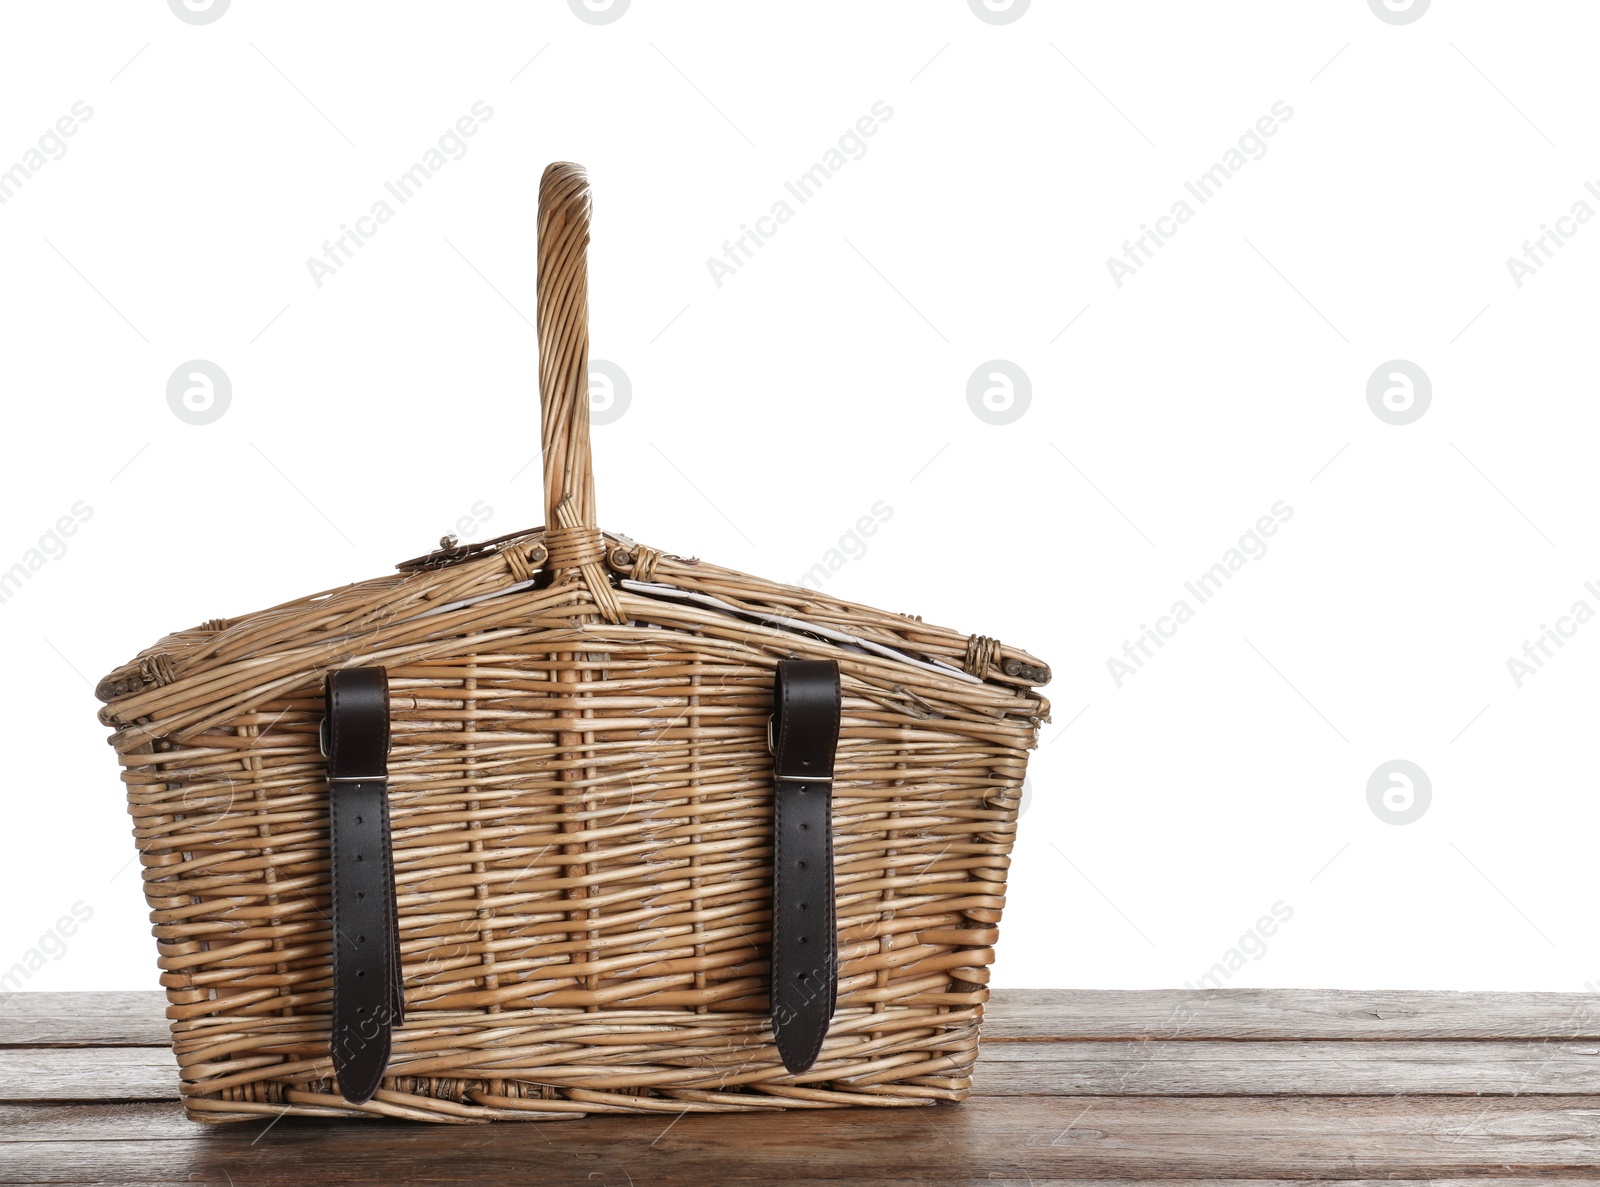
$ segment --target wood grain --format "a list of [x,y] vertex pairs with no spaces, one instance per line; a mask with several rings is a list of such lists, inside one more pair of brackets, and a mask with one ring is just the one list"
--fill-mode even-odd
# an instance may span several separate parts
[[[1600,1044],[1482,1041],[1463,1042],[1225,1041],[1104,1043],[1090,1042],[1000,1043],[982,1049],[975,1089],[986,1096],[1075,1095],[1236,1096],[1453,1095],[1600,1094]],[[178,1097],[178,1070],[171,1053],[163,1048],[35,1048],[0,1050],[0,1101],[169,1100]]]
[[54,1101],[154,1101],[179,1099],[179,1067],[170,1049],[150,1047],[105,1048],[38,1047],[0,1050],[0,1102]]
[[985,1095],[1392,1095],[1404,1093],[1443,1095],[1600,1094],[1600,1044],[1529,1041],[1364,1041],[1197,1041],[1178,1043],[1142,1042],[998,1043],[983,1048],[977,1075],[979,1088]]
[[274,1184],[335,1183],[624,1185],[822,1183],[1043,1183],[1092,1180],[1223,1179],[1235,1181],[1471,1177],[1589,1177],[1600,1160],[1600,1098],[1494,1100],[1331,1098],[1308,1100],[1025,1097],[973,1099],[960,1107],[659,1118],[606,1116],[575,1123],[442,1127],[400,1122],[348,1123],[287,1118],[273,1125],[205,1128],[184,1121],[177,1105],[80,1106],[52,1122],[48,1106],[0,1108],[0,1182]]
[[[1521,993],[1416,991],[1265,990],[1259,989],[1122,991],[1021,988],[995,990],[986,1008],[983,1029],[984,1042],[1155,1038],[1174,1042],[1198,1039],[1600,1039],[1600,995],[1569,993]],[[0,1046],[42,1045],[166,1045],[165,996],[157,990],[96,993],[19,993],[0,1000]]]
[[87,1046],[167,1046],[170,1041],[170,1025],[165,1016],[166,998],[161,991],[78,992],[74,993],[26,992],[0,997],[0,1047],[44,1045]]
[[1600,1050],[1585,995],[1389,993],[1316,991],[1114,992],[997,989],[989,1006],[974,1096],[961,1106],[722,1115],[592,1116],[572,1122],[450,1126],[264,1116],[261,1123],[203,1127],[183,1117],[160,994],[23,994],[0,1000],[0,1105],[0,1182],[7,1184],[299,1184],[316,1183],[676,1185],[814,1184],[1127,1184],[1143,1182],[1261,1185],[1315,1180],[1346,1183],[1532,1183],[1600,1181]]
[[1013,1040],[1152,1039],[1179,1041],[1202,1039],[1500,1039],[1557,1037],[1575,1039],[1600,1037],[1600,995],[1569,993],[1530,993],[1284,989],[1105,991],[1037,989],[996,990],[985,1012],[982,1034],[985,1043]]

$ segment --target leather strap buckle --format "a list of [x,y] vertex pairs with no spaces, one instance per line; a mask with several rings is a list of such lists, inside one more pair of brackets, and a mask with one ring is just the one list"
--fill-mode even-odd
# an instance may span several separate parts
[[[828,773],[815,775],[783,774],[775,772],[774,778],[788,781],[829,783],[833,782],[831,768]],[[775,728],[776,714],[769,714],[766,727],[767,747],[770,754],[776,757],[777,753],[775,737]]]
[[[345,775],[335,776],[331,774],[326,778],[329,783],[350,782],[360,782],[382,780],[386,780],[387,776],[386,770],[374,774],[362,775]],[[324,759],[329,758],[329,716],[324,716],[319,725],[319,750]]]

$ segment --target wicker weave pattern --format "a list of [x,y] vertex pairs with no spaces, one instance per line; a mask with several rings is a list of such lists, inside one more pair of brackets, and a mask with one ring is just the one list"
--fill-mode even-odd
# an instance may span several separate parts
[[[540,317],[547,523],[466,561],[370,581],[170,636],[102,681],[105,721],[122,762],[190,1116],[220,1122],[268,1113],[385,1114],[443,1121],[562,1117],[580,1113],[921,1104],[962,1099],[969,1087],[1028,750],[1049,707],[1030,687],[1049,677],[1041,661],[1011,647],[669,554],[597,531],[588,459],[583,247],[588,240],[588,188],[576,166],[551,166],[541,199]],[[394,709],[390,788],[407,1014],[383,1089],[364,1107],[345,1104],[332,1082],[327,1035],[331,1002],[327,790],[317,740],[323,675],[330,666],[385,665]],[[791,1077],[779,1061],[766,1020],[772,788],[765,734],[774,665],[784,657],[837,659],[845,698],[834,802],[841,1007],[815,1067]]]

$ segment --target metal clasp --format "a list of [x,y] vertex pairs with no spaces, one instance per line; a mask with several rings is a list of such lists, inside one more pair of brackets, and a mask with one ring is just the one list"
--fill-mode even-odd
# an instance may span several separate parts
[[456,535],[447,535],[441,538],[437,549],[427,554],[400,562],[395,566],[401,573],[412,573],[437,569],[468,560],[481,559],[511,543],[528,541],[525,553],[529,565],[535,567],[543,564],[547,556],[544,545],[538,541],[529,541],[529,537],[544,529],[534,528],[511,533],[488,540],[460,543]]

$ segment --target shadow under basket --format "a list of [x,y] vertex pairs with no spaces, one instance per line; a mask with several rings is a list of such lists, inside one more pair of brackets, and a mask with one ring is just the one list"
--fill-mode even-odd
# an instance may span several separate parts
[[[122,766],[189,1117],[226,1122],[279,1114],[392,1116],[443,1122],[571,1117],[585,1113],[719,1111],[957,1102],[969,1092],[1029,752],[1047,715],[1045,664],[1019,649],[664,552],[597,529],[588,437],[586,252],[591,202],[583,170],[563,163],[547,169],[540,192],[538,316],[546,526],[405,561],[396,573],[168,636],[101,681],[102,716]],[[404,1015],[378,1092],[359,1105],[341,1095],[330,1050],[335,941],[327,763],[319,742],[327,673],[356,665],[386,670],[390,727],[387,794]],[[776,666],[791,659],[835,661],[841,694],[831,805],[837,1006],[814,1064],[796,1075],[778,1057],[769,1010],[775,790],[768,731]]]

